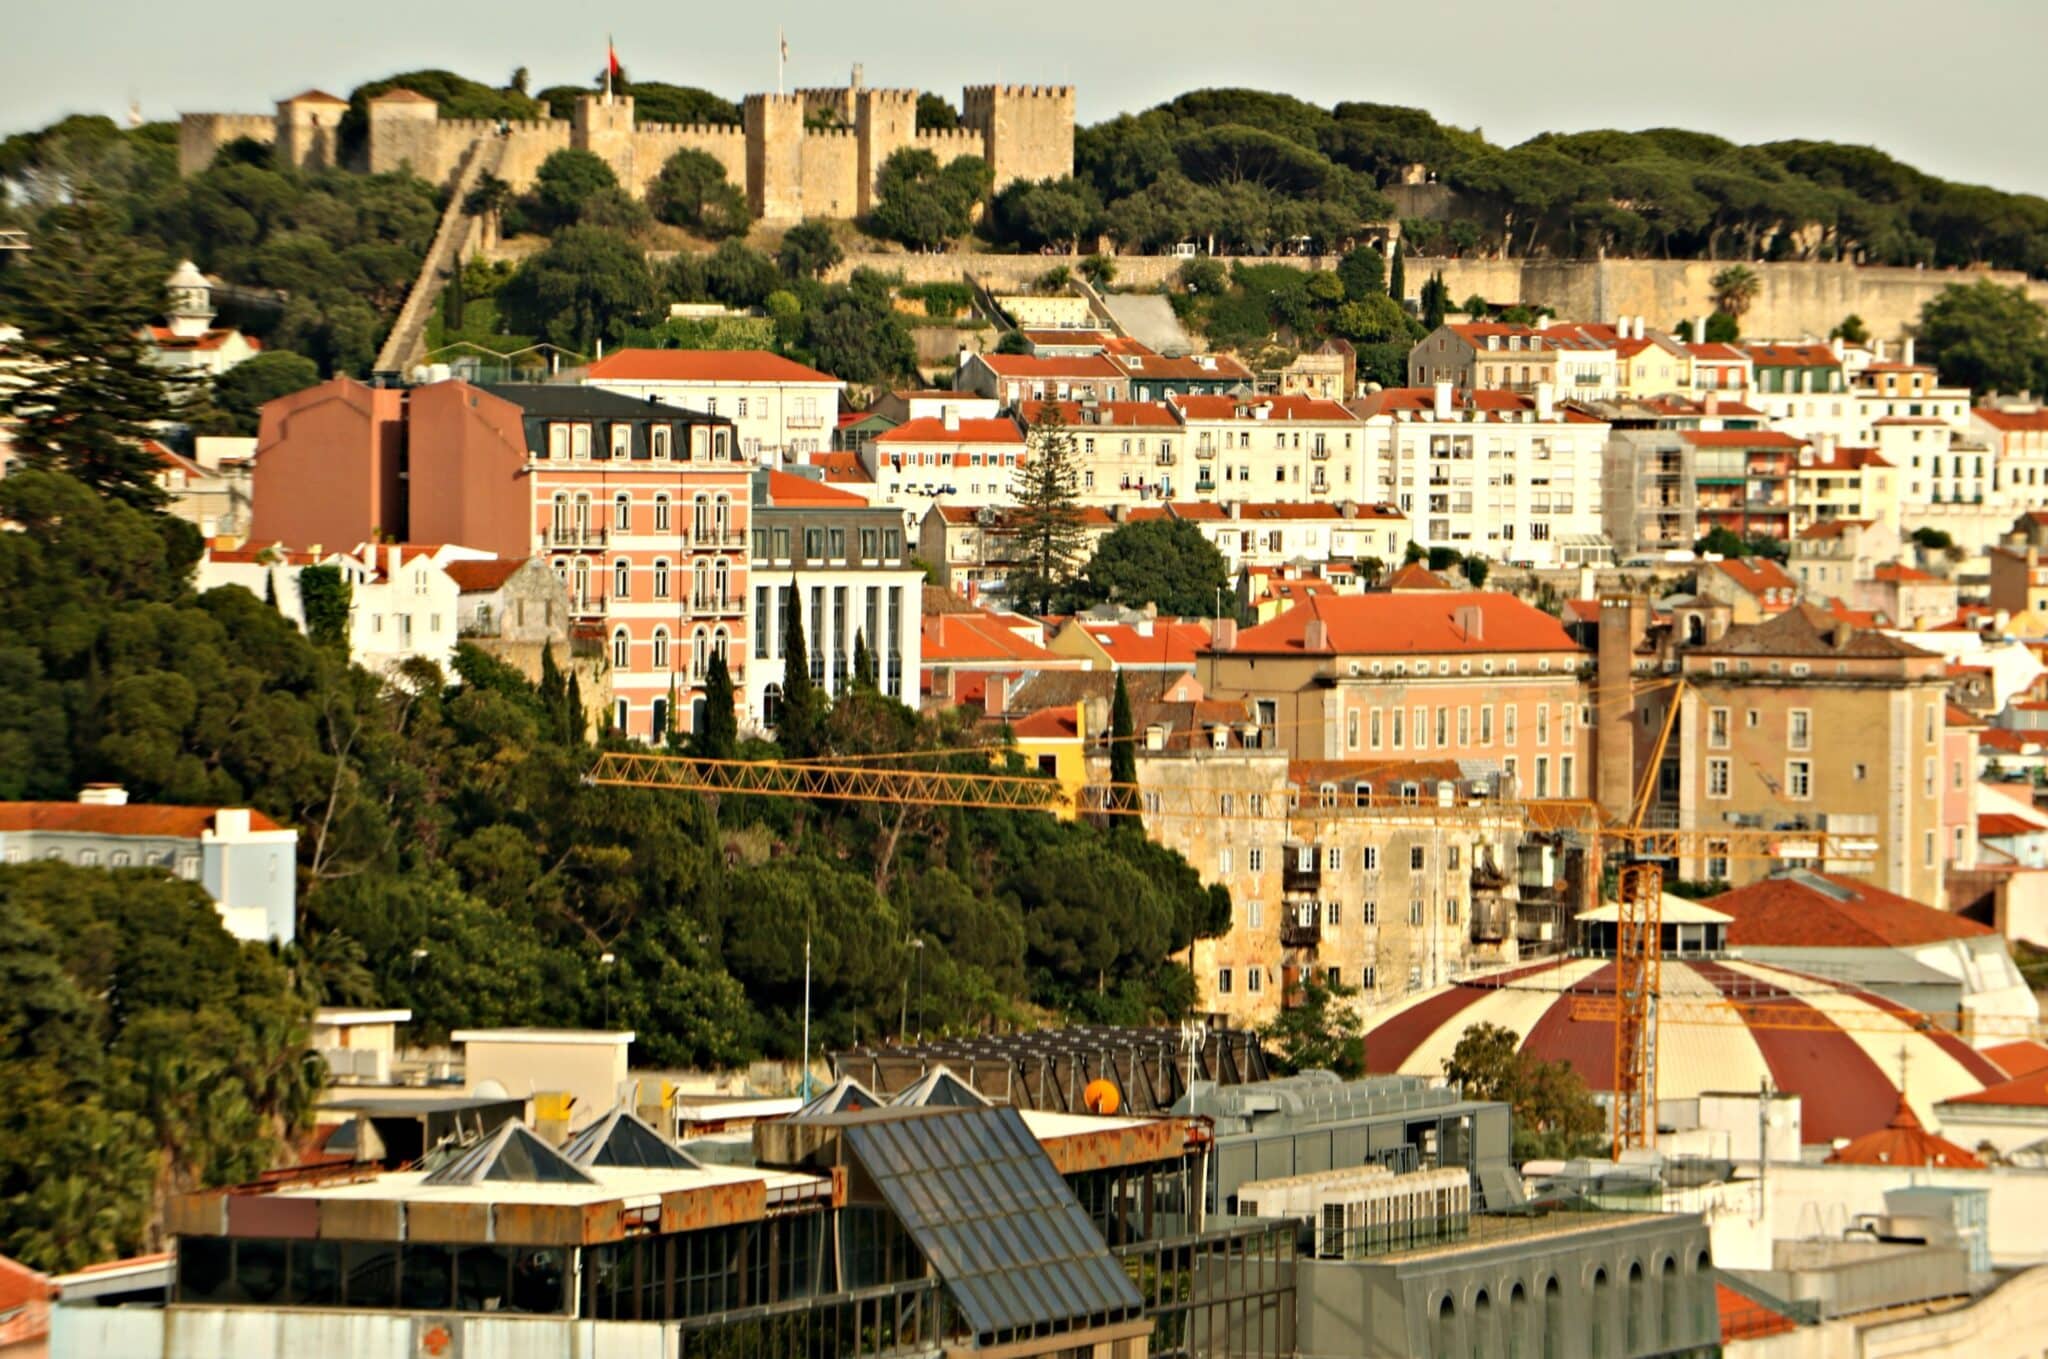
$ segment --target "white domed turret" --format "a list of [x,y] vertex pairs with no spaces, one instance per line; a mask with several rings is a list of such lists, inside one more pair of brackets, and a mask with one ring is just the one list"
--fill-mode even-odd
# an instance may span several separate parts
[[182,338],[194,338],[205,334],[210,328],[216,313],[211,301],[212,285],[190,259],[181,262],[168,281],[169,303],[167,314],[168,327],[173,335]]

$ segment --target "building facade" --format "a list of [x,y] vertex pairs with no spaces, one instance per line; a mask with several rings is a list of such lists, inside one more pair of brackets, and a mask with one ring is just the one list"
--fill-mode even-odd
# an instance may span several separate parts
[[584,383],[622,395],[655,401],[731,420],[741,455],[748,462],[783,467],[808,462],[814,455],[829,451],[845,384],[832,376],[763,350],[710,351],[622,349],[600,358],[583,371]]

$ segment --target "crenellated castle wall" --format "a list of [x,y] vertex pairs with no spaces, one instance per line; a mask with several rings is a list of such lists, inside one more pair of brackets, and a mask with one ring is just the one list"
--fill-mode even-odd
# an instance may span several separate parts
[[[745,192],[754,215],[772,221],[863,215],[872,209],[876,177],[890,155],[906,146],[927,149],[943,164],[965,154],[988,161],[998,189],[1018,178],[1060,177],[1072,173],[1073,88],[983,85],[963,91],[963,127],[923,133],[916,128],[916,90],[864,88],[857,74],[850,86],[746,96],[741,126],[636,123],[631,96],[582,96],[572,118],[510,121],[441,118],[432,102],[408,99],[371,100],[366,150],[358,169],[380,174],[406,167],[436,186],[449,183],[472,144],[487,137],[505,142],[496,173],[516,190],[527,189],[547,156],[566,147],[587,150],[607,161],[628,193],[643,196],[669,158],[684,148],[710,153]],[[320,163],[333,154],[329,128],[287,127],[284,116],[198,113],[181,115],[179,153],[181,174],[203,170],[227,142],[246,135],[277,146],[284,163]],[[806,118],[826,111],[842,126],[806,130]]]

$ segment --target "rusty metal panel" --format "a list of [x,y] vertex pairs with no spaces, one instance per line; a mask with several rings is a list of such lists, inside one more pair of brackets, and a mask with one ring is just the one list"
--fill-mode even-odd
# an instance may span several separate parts
[[1079,1133],[1042,1142],[1045,1151],[1061,1175],[1178,1159],[1184,1154],[1186,1139],[1182,1124],[1176,1120],[1159,1120],[1140,1125],[1095,1133]]
[[330,1199],[321,1202],[318,1236],[325,1239],[376,1241],[395,1241],[403,1239],[401,1206],[396,1200]]
[[586,1204],[576,1211],[580,1220],[579,1235],[577,1239],[587,1244],[620,1240],[627,1235],[626,1225],[622,1219],[623,1209],[620,1200]]
[[169,1202],[166,1215],[166,1229],[171,1235],[218,1236],[227,1235],[226,1194],[217,1191],[176,1195]]
[[497,1242],[519,1245],[573,1245],[583,1243],[583,1209],[570,1205],[498,1204],[495,1209],[495,1234]]
[[664,1233],[697,1231],[719,1226],[762,1219],[766,1211],[766,1190],[764,1181],[753,1180],[672,1192],[662,1196],[660,1230]]
[[308,1239],[316,1237],[319,1218],[319,1202],[313,1199],[264,1195],[234,1195],[227,1198],[227,1232],[232,1236]]
[[492,1241],[492,1218],[491,1205],[479,1202],[474,1203],[421,1201],[407,1204],[406,1213],[407,1238],[414,1241],[480,1243]]

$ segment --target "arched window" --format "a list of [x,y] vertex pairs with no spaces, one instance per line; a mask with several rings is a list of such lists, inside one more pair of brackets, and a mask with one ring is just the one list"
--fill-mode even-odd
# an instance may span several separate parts
[[614,507],[613,526],[614,531],[622,533],[631,532],[631,496],[625,492],[620,492],[614,498]]
[[1690,644],[1699,645],[1705,642],[1705,631],[1703,619],[1697,613],[1688,615],[1687,620],[1687,639]]
[[709,645],[708,634],[700,627],[694,631],[692,636],[691,671],[693,678],[701,679],[708,667]]
[[722,658],[729,658],[728,648],[729,636],[727,629],[721,626],[714,629],[712,636],[711,649],[713,655]]
[[1454,1305],[1450,1297],[1446,1296],[1441,1300],[1436,1320],[1434,1340],[1434,1354],[1437,1359],[1459,1359],[1460,1351],[1456,1341],[1456,1318]]
[[630,562],[623,558],[616,561],[613,570],[613,598],[622,600],[630,597]]
[[591,500],[587,494],[580,494],[575,497],[573,506],[572,537],[570,541],[574,543],[593,543],[591,513]]
[[569,498],[566,492],[557,492],[552,499],[550,527],[555,543],[563,543],[572,541],[568,536],[571,526],[569,506]]
[[716,499],[714,506],[714,520],[717,531],[722,535],[726,534],[730,521],[730,501],[726,495],[720,494]]
[[776,723],[783,697],[782,685],[770,683],[764,688],[762,702],[762,721],[764,726],[772,729]]
[[575,603],[580,607],[587,607],[592,601],[590,573],[590,564],[587,558],[580,557],[575,560],[573,568],[573,593]]
[[623,627],[613,631],[611,648],[613,668],[622,670],[626,668],[629,662],[629,635]]
[[707,496],[700,494],[692,498],[693,522],[692,529],[693,535],[701,542],[710,534],[711,519],[710,502]]
[[1650,1310],[1650,1300],[1646,1278],[1640,1263],[1631,1262],[1627,1277],[1627,1295],[1624,1307],[1624,1331],[1626,1350],[1629,1355],[1638,1354],[1644,1347],[1645,1320]]
[[693,564],[693,607],[700,608],[708,606],[711,597],[710,590],[710,567],[706,560],[700,559]]
[[1606,1359],[1608,1352],[1607,1341],[1610,1309],[1612,1304],[1610,1281],[1605,1269],[1596,1269],[1592,1282],[1589,1321],[1589,1355],[1594,1359]]
[[1469,1331],[1469,1351],[1473,1359],[1494,1359],[1491,1332],[1492,1319],[1490,1298],[1483,1289],[1475,1296]]
[[666,627],[657,627],[653,634],[652,643],[653,654],[652,659],[653,667],[657,670],[667,669],[669,665],[670,638]]
[[1676,1260],[1668,1256],[1663,1260],[1659,1273],[1660,1296],[1659,1303],[1659,1342],[1667,1348],[1673,1348],[1686,1326],[1682,1319],[1682,1289]]
[[652,703],[652,714],[650,726],[651,738],[658,741],[667,735],[669,716],[669,705],[666,697],[656,697]]
[[654,527],[657,532],[669,532],[671,527],[671,501],[668,493],[660,493],[654,497]]
[[730,583],[730,570],[728,562],[721,557],[715,563],[713,569],[715,598],[722,604],[731,598]]
[[1717,1289],[1708,1277],[1711,1264],[1709,1253],[1702,1249],[1696,1255],[1692,1272],[1693,1281],[1692,1294],[1694,1305],[1693,1327],[1695,1335],[1705,1338],[1716,1334],[1718,1325],[1717,1304]]
[[1541,1359],[1562,1359],[1564,1348],[1564,1313],[1560,1284],[1553,1276],[1545,1284],[1543,1291],[1542,1337]]
[[653,594],[656,599],[667,599],[670,595],[670,564],[667,558],[658,558],[653,565]]

